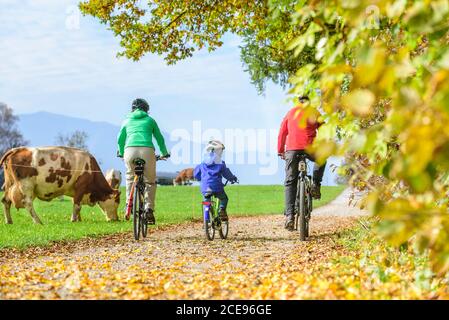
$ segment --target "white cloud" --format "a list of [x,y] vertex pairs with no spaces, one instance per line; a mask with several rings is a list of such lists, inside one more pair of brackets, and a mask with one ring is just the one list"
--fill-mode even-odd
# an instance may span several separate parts
[[[216,119],[219,112],[227,112],[220,120],[224,126],[235,125],[241,127],[246,125],[256,127],[269,126],[273,127],[283,98],[281,90],[276,89],[264,98],[258,97],[254,88],[250,85],[248,76],[243,72],[237,47],[239,40],[229,36],[229,45],[212,54],[198,53],[191,59],[180,62],[175,66],[166,66],[161,56],[148,55],[138,62],[115,58],[119,50],[118,41],[106,27],[90,17],[81,17],[79,30],[66,29],[67,9],[77,4],[78,0],[30,0],[22,1],[0,0],[0,100],[5,100],[20,112],[34,112],[42,109],[117,123],[124,112],[107,112],[111,106],[120,106],[128,102],[131,97],[137,94],[167,103],[177,103],[172,107],[167,107],[167,112],[160,111],[159,118],[170,118],[166,122],[178,127],[190,116],[194,120],[201,118],[212,127],[219,126],[209,120]],[[188,111],[180,109],[187,101],[190,106]],[[239,113],[252,115],[249,117],[235,117]],[[174,110],[181,119],[172,116]],[[207,111],[212,109],[215,114],[209,115]]]
[[201,87],[206,98],[216,97],[217,90],[212,90],[216,87],[237,89],[239,84],[225,79],[234,77],[236,71],[240,71],[240,62],[237,53],[231,53],[212,55],[199,55],[188,61],[180,62],[177,66],[171,67],[166,66],[161,58],[153,56],[144,57],[138,64],[124,59],[118,60],[115,55],[120,49],[112,35],[107,32],[108,37],[104,37],[103,26],[87,18],[82,18],[82,27],[78,30],[69,30],[65,29],[66,8],[74,3],[73,1],[27,1],[20,4],[10,4],[9,8],[0,12],[0,20],[2,24],[0,60],[8,63],[2,63],[0,67],[2,86],[21,86],[29,92],[51,93],[73,89],[73,82],[78,82],[78,89],[88,89],[93,86],[120,89],[128,87],[150,90],[153,95],[173,94],[176,89],[176,94],[191,94],[195,88]]

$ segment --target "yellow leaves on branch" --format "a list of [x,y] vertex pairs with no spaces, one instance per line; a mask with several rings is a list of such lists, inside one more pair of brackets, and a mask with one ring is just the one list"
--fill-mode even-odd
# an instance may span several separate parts
[[[375,2],[362,0],[327,3],[317,2],[302,5],[297,15],[306,14],[314,17],[313,23],[323,28],[314,34],[317,39],[327,38],[314,47],[320,53],[315,62],[300,70],[290,79],[294,87],[291,92],[320,89],[326,124],[319,129],[326,134],[319,134],[313,148],[323,156],[331,154],[347,155],[348,166],[354,171],[352,182],[365,186],[381,195],[382,206],[370,206],[383,209],[373,212],[381,215],[382,223],[379,232],[396,244],[413,238],[430,249],[434,268],[440,272],[449,271],[447,260],[449,249],[443,242],[449,242],[449,229],[441,228],[433,219],[442,219],[441,224],[446,226],[445,217],[449,214],[447,196],[449,192],[449,51],[447,47],[449,39],[449,0],[427,1],[384,0]],[[298,38],[291,43],[291,49],[301,48],[305,39]],[[325,14],[332,9],[339,18],[335,19]],[[298,28],[308,20],[297,18]],[[377,183],[371,183],[373,176],[378,176]]]
[[135,60],[139,60],[147,53],[163,55],[168,65],[192,56],[195,51],[205,48],[210,52],[223,45],[221,39],[228,31],[242,35],[248,29],[259,28],[264,22],[267,9],[265,2],[240,0],[225,1],[181,0],[164,1],[148,0],[144,6],[134,0],[85,0],[80,3],[80,9],[83,14],[90,15],[99,19],[102,23],[107,24],[117,37],[120,37],[120,44],[125,50],[118,55]]
[[365,117],[372,113],[372,108],[375,102],[376,97],[372,92],[366,89],[357,89],[342,97],[342,106],[352,112],[355,116]]
[[364,87],[370,85],[379,81],[383,74],[385,69],[385,64],[387,52],[385,48],[379,47],[364,47],[360,52],[358,56],[357,64],[354,70],[354,79],[352,85],[355,87]]

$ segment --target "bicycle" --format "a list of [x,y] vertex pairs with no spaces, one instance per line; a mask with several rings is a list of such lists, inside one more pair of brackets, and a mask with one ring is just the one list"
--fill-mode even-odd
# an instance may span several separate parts
[[309,238],[309,223],[313,206],[312,193],[312,178],[309,174],[308,176],[307,157],[305,154],[298,155],[299,159],[298,170],[298,187],[296,200],[295,205],[295,229],[297,232],[299,228],[300,241],[305,241],[308,236]]
[[[204,196],[207,198],[210,198],[210,201],[202,201],[203,209],[203,217],[204,227],[206,238],[210,241],[214,240],[216,231],[218,231],[221,239],[227,239],[228,234],[229,230],[229,221],[222,221],[220,217],[219,212],[220,203],[219,199],[215,197],[214,193],[208,193]],[[228,182],[227,180],[224,186],[227,186]],[[230,184],[238,183],[238,181],[237,181]]]
[[[147,218],[145,212],[145,193],[146,185],[144,179],[144,174],[145,166],[146,162],[142,159],[137,158],[132,162],[135,166],[134,171],[135,175],[133,184],[132,185],[130,195],[127,203],[128,203],[127,211],[125,217],[126,220],[129,220],[132,212],[133,220],[133,226],[134,236],[135,240],[139,240],[141,233],[143,238],[146,238],[148,231],[148,223]],[[169,157],[162,157],[158,155],[156,157],[156,161],[165,160]]]

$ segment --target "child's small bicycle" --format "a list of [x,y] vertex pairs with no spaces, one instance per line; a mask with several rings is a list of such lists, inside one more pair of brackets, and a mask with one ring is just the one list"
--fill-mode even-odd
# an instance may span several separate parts
[[[228,235],[229,229],[229,221],[222,221],[219,214],[219,209],[220,203],[219,199],[215,197],[213,193],[205,194],[206,198],[210,198],[210,201],[202,201],[203,209],[203,217],[205,234],[207,239],[211,241],[214,240],[216,231],[218,231],[221,239],[226,239]],[[225,186],[227,185],[229,181],[226,181]],[[239,182],[235,182],[231,184],[238,183]]]

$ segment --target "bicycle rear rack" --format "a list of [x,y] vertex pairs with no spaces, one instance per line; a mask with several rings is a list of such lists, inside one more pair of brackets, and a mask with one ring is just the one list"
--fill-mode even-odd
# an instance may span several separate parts
[[144,166],[140,165],[138,166],[136,166],[134,170],[136,175],[142,175],[144,172]]

